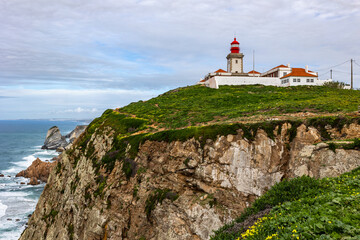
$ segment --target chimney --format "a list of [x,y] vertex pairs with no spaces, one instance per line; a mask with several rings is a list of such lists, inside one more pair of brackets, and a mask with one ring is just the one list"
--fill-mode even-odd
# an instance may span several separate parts
[[308,74],[308,65],[305,66],[305,70]]
[[289,64],[288,62],[287,67],[290,68],[290,63]]

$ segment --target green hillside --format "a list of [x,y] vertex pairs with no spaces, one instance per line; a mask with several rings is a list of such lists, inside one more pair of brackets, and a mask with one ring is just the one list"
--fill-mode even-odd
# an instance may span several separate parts
[[[325,129],[327,125],[341,129],[345,124],[353,122],[360,122],[359,116],[350,113],[358,109],[360,97],[360,91],[346,90],[327,87],[314,87],[304,86],[284,88],[258,85],[252,86],[224,86],[219,89],[212,89],[201,86],[191,86],[170,91],[147,101],[140,101],[115,110],[107,109],[101,117],[94,119],[78,142],[81,149],[85,150],[87,145],[91,148],[87,153],[90,157],[92,153],[92,144],[88,144],[92,134],[96,131],[100,132],[110,126],[115,132],[115,139],[112,151],[99,162],[94,162],[94,168],[105,167],[108,171],[112,170],[117,159],[124,159],[127,146],[132,146],[128,152],[132,158],[136,156],[139,145],[147,140],[171,142],[175,140],[184,141],[194,137],[203,143],[208,139],[215,139],[218,135],[237,134],[237,130],[242,129],[244,136],[251,141],[259,128],[265,130],[269,137],[273,139],[276,126],[279,132],[283,123],[288,122],[293,126],[288,131],[290,142],[296,135],[296,128],[301,123],[316,127],[321,133],[324,140],[331,140],[330,136]],[[256,121],[256,117],[263,116],[279,116],[284,118],[274,121],[270,121],[262,119]],[[296,112],[305,112],[313,114],[306,119],[298,119]],[[347,113],[351,114],[349,116],[343,115]],[[331,114],[335,116],[322,116]],[[246,121],[254,117],[251,121]]]
[[349,112],[358,110],[360,102],[360,91],[338,89],[322,86],[306,86],[290,87],[284,88],[280,87],[256,85],[246,86],[222,86],[218,89],[213,89],[198,85],[178,89],[170,91],[147,101],[140,101],[118,109],[120,112],[135,115],[140,118],[146,119],[160,127],[175,128],[213,121],[219,122],[226,121],[234,121],[254,115],[263,115],[270,116],[301,112],[326,113]]
[[[288,181],[286,180],[274,186],[264,195],[255,201],[252,206],[245,211],[240,217],[230,224],[217,231],[211,240],[227,240],[244,239],[248,240],[291,239],[302,239],[306,240],[319,239],[359,239],[360,233],[360,168],[335,178],[327,178],[320,180],[316,180],[305,176]],[[257,214],[258,218],[249,222],[249,216]],[[271,211],[264,215],[265,209],[271,209]]]

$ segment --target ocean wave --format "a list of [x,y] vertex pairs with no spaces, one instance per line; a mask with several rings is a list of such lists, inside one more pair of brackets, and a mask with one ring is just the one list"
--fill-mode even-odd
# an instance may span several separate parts
[[57,152],[54,150],[41,150],[36,152],[32,155],[57,155]]
[[0,200],[0,218],[4,216],[6,212],[7,206],[7,205],[2,204]]
[[21,169],[12,167],[13,168],[4,171],[4,172],[9,173],[19,172],[20,169],[20,171],[25,169],[31,165],[33,161],[39,158],[43,161],[50,160],[54,157],[58,156],[58,153],[54,150],[39,150],[41,151],[37,151],[29,155],[22,158],[22,159],[26,161],[13,162],[16,166],[21,167]]
[[12,168],[2,171],[4,174],[8,174],[17,173],[19,172],[19,168],[16,168],[12,167]]
[[25,197],[29,195],[29,193],[16,191],[7,191],[5,192],[1,192],[0,195],[1,193],[1,197]]

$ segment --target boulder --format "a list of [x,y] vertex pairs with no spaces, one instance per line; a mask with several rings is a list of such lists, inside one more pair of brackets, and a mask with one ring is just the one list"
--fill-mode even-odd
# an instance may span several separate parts
[[67,138],[69,138],[69,142],[71,143],[79,136],[80,136],[81,133],[84,132],[87,126],[88,125],[77,125],[74,130],[65,136]]
[[47,133],[44,144],[42,147],[42,149],[48,149],[55,150],[60,147],[64,147],[68,145],[67,140],[66,142],[65,136],[62,136],[58,127],[56,126],[54,126],[50,128]]
[[27,184],[30,185],[38,185],[40,183],[38,179],[35,177],[31,177],[30,180],[31,181]]
[[[20,177],[31,178],[30,183],[28,184],[34,185],[38,184],[38,179],[42,182],[47,182],[48,177],[52,168],[55,166],[56,162],[44,162],[37,158],[27,169],[20,172],[16,175],[16,177]],[[32,184],[35,183],[37,184]]]

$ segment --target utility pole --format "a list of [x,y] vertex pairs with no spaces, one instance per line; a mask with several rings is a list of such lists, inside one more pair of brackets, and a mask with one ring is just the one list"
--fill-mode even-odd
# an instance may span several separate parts
[[330,79],[332,80],[333,79],[332,76],[332,68],[330,71]]
[[351,59],[351,89],[353,89],[353,59]]

